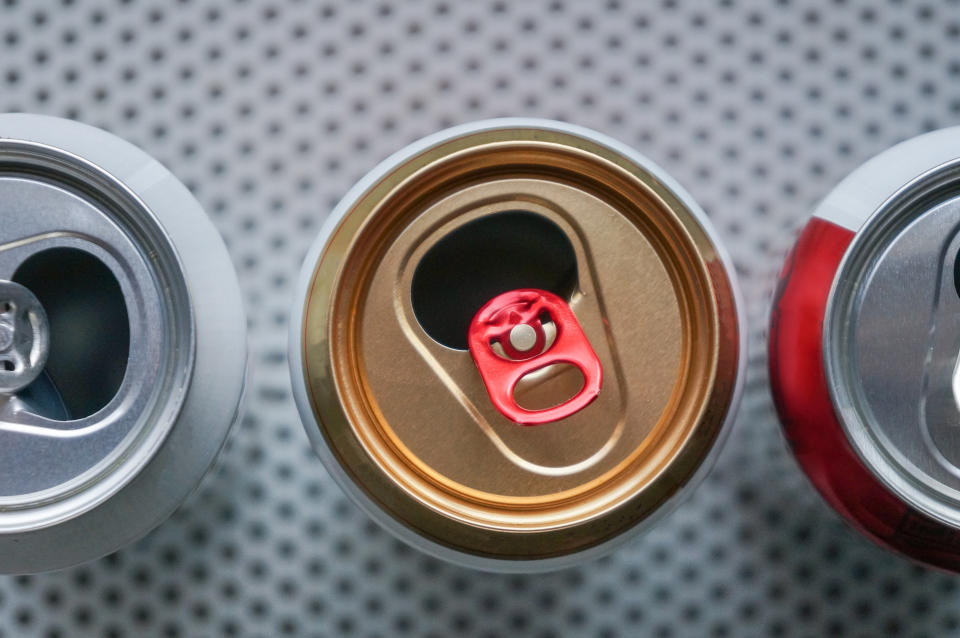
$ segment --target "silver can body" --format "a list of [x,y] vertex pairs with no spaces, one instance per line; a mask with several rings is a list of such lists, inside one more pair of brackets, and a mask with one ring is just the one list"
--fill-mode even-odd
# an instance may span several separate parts
[[199,482],[213,462],[237,416],[245,380],[246,360],[245,322],[238,282],[221,238],[195,198],[167,169],[141,150],[104,131],[75,122],[27,114],[0,115],[0,339],[0,573],[31,573],[69,566],[100,557],[147,533],[171,514]]

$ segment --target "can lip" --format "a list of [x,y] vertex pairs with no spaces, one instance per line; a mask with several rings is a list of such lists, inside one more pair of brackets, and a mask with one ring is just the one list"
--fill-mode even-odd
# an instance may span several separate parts
[[181,388],[183,399],[179,413],[164,440],[122,487],[90,508],[41,528],[0,534],[0,573],[32,573],[70,566],[105,555],[142,536],[167,518],[199,483],[224,443],[229,427],[237,419],[247,366],[246,325],[239,285],[223,240],[195,198],[168,170],[142,150],[108,132],[81,123],[48,116],[18,113],[0,115],[0,139],[18,140],[54,148],[77,157],[113,177],[136,195],[154,216],[178,256],[192,307],[195,344],[193,374],[186,387]]
[[830,399],[845,436],[859,459],[877,481],[899,498],[934,519],[952,527],[960,527],[960,498],[947,499],[944,493],[918,477],[911,476],[901,461],[896,459],[877,439],[855,406],[842,371],[838,341],[841,330],[838,322],[844,306],[838,298],[852,283],[875,227],[885,224],[926,193],[946,188],[944,181],[951,185],[960,179],[948,177],[960,167],[960,130],[959,126],[931,132],[902,142],[873,157],[841,181],[816,208],[814,216],[838,225],[855,233],[835,272],[824,313],[821,351]]
[[856,232],[892,197],[905,185],[932,169],[957,158],[960,141],[960,125],[929,132],[903,141],[873,156],[841,180],[814,209],[813,215],[847,229]]
[[[528,118],[501,118],[460,125],[428,136],[395,153],[382,162],[350,189],[327,219],[307,254],[298,281],[288,340],[294,397],[313,447],[337,482],[367,514],[399,537],[437,557],[474,568],[504,572],[527,572],[557,569],[606,554],[669,512],[708,470],[728,433],[741,396],[746,368],[747,346],[746,320],[742,298],[731,260],[705,214],[689,194],[657,165],[633,149],[607,136],[580,126],[548,120]],[[345,216],[366,193],[399,165],[433,147],[467,135],[507,129],[528,129],[558,132],[582,138],[605,147],[646,170],[686,206],[715,249],[719,261],[727,273],[732,293],[739,341],[736,376],[730,402],[717,438],[703,462],[682,490],[646,518],[644,523],[599,544],[567,555],[532,559],[507,559],[476,555],[452,548],[421,536],[385,511],[347,473],[327,444],[316,421],[306,381],[303,340],[307,295],[315,278],[316,270],[327,243]]]

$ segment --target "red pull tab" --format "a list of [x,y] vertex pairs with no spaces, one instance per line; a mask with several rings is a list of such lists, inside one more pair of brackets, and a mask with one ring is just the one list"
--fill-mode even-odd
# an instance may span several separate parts
[[[520,289],[498,295],[485,304],[473,318],[468,331],[469,348],[494,406],[507,418],[522,425],[535,425],[561,420],[583,409],[597,397],[602,384],[602,369],[599,359],[591,346],[570,307],[559,297],[549,292],[535,289]],[[558,363],[575,365],[584,377],[584,385],[576,395],[562,404],[543,410],[528,410],[517,405],[513,395],[516,385],[524,376]],[[556,326],[556,335],[553,343],[548,345],[543,320],[545,316]],[[492,348],[496,342],[507,356],[501,356]]]

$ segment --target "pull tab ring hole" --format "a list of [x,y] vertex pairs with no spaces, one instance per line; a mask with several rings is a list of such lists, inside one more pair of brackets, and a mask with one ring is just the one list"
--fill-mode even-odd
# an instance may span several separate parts
[[530,373],[521,378],[514,387],[513,396],[515,403],[526,410],[537,411],[545,410],[567,402],[581,392],[586,382],[582,373],[577,366],[566,363],[556,363]]

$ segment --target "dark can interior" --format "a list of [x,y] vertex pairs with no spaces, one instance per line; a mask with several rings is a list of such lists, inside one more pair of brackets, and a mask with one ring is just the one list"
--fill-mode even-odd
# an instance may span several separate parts
[[87,417],[105,407],[118,392],[126,372],[130,346],[130,328],[127,308],[119,282],[109,268],[99,259],[90,253],[75,248],[52,248],[33,255],[23,262],[14,275],[13,280],[31,290],[43,306],[50,324],[50,352],[43,374],[21,392],[22,398],[48,418],[59,420],[73,420]]
[[466,350],[469,324],[479,309],[492,298],[507,291],[524,288],[535,288],[548,291],[568,300],[577,288],[578,274],[575,251],[569,239],[559,226],[545,217],[528,211],[507,211],[486,216],[464,224],[441,239],[423,256],[414,273],[411,292],[413,310],[419,323],[431,338],[449,348]]

